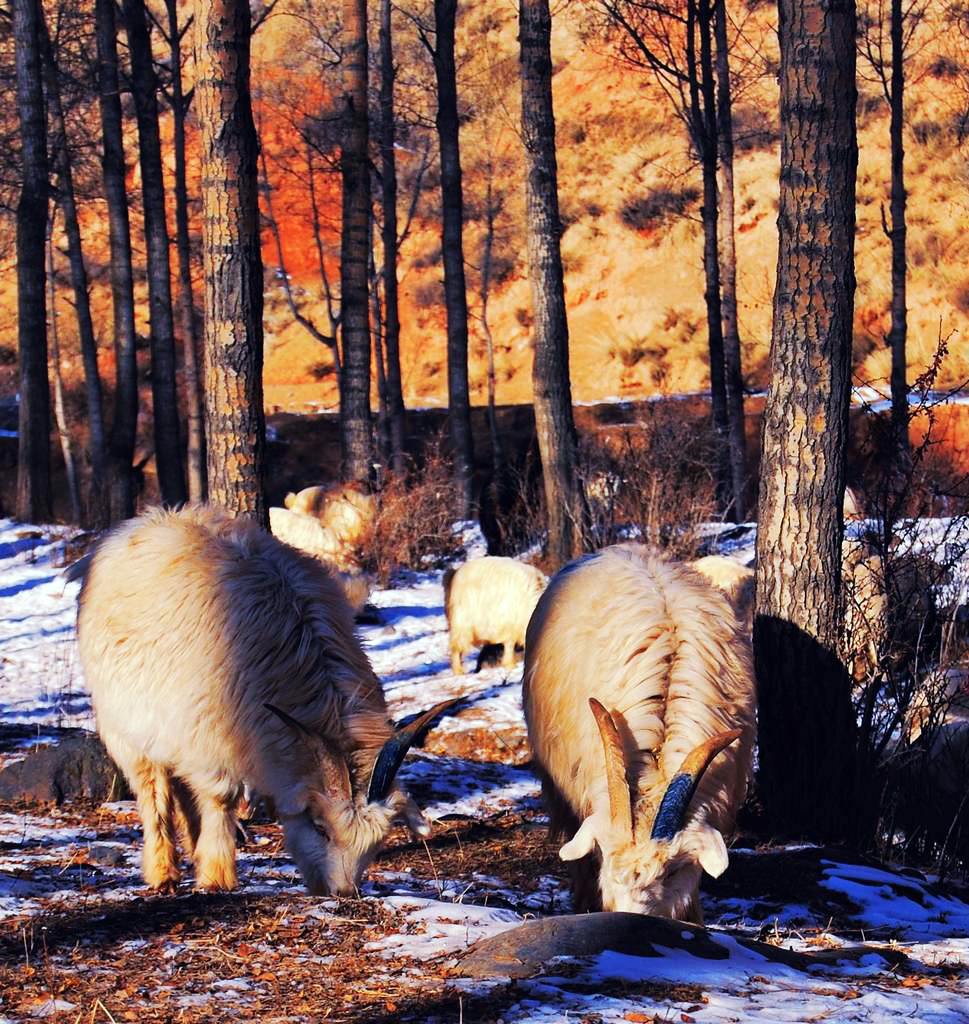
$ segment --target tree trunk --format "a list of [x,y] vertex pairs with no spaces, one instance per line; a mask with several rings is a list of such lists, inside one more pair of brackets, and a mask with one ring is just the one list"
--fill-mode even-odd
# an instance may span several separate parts
[[[694,141],[701,163],[703,187],[703,203],[701,211],[704,238],[703,261],[705,284],[704,296],[707,316],[711,390],[711,409],[715,435],[717,487],[720,508],[733,514],[733,502],[728,447],[728,432],[718,239],[718,196],[717,177],[718,149],[715,86],[712,62],[711,0],[687,0],[687,38],[686,42],[690,100],[690,119]],[[696,52],[696,36],[700,42],[699,64]]]
[[373,462],[370,401],[371,363],[368,287],[370,200],[370,180],[368,156],[368,60],[366,0],[344,0],[343,88],[344,92],[344,133],[341,160],[343,191],[343,217],[341,235],[341,326],[343,345],[341,384],[342,473],[345,480],[369,482]]
[[58,316],[56,305],[56,282],[54,261],[53,234],[57,206],[52,208],[49,220],[47,242],[47,273],[50,313],[50,358],[53,372],[54,392],[54,418],[61,445],[73,522],[80,525],[82,519],[82,506],[75,453],[65,406],[63,378],[61,367],[59,343]]
[[191,502],[201,502],[207,498],[207,474],[204,423],[204,405],[200,375],[199,343],[191,273],[191,251],[185,145],[185,122],[192,98],[183,92],[181,41],[186,28],[179,28],[177,0],[165,0],[168,19],[168,30],[171,55],[171,82],[175,168],[174,185],[177,253],[179,269],[179,307],[183,340],[183,359],[187,412],[187,447],[188,491]]
[[115,6],[113,0],[95,0],[98,59],[99,98],[103,139],[102,167],[108,216],[110,248],[110,272],[113,304],[116,375],[114,415],[110,441],[111,480],[110,487],[110,519],[114,521],[131,517],[135,510],[135,488],[133,465],[138,413],[138,392],[131,242],[128,209],[116,37]]
[[250,96],[250,12],[247,0],[195,0],[196,57],[196,99],[201,132],[201,164],[205,298],[204,341],[205,404],[209,498],[239,516],[247,515],[267,527],[268,517],[263,486],[265,438],[262,380],[263,358],[263,279],[257,187],[257,140]]
[[147,259],[151,338],[151,373],[156,463],[162,499],[167,506],[182,504],[187,498],[180,445],[176,380],[175,345],[171,293],[169,239],[165,208],[165,186],[163,176],[155,74],[144,0],[123,0],[123,11],[130,56],[132,88],[137,116]]
[[729,457],[734,519],[742,523],[747,516],[746,499],[747,473],[743,383],[737,300],[734,165],[734,148],[732,118],[732,104],[726,5],[725,0],[716,0],[715,13],[718,142],[721,172],[720,205],[720,266],[726,406]]
[[759,698],[759,779],[765,807],[777,827],[819,840],[850,836],[856,814],[855,731],[849,676],[838,656],[843,615],[841,583],[842,507],[849,405],[854,278],[853,259],[857,151],[855,132],[855,4],[832,4],[825,0],[780,0],[780,121],[782,134],[778,264],[771,352],[771,381],[765,413],[757,549],[757,610],[754,639]]
[[442,246],[447,328],[449,426],[454,477],[462,505],[461,515],[467,518],[472,512],[473,439],[471,425],[468,365],[468,316],[462,234],[463,217],[462,173],[460,159],[455,53],[455,31],[457,0],[434,0],[436,42],[433,54],[438,94],[437,123],[441,164],[442,217]]
[[39,0],[13,0],[12,6],[16,72],[16,92],[22,151],[22,184],[16,215],[19,378],[20,397],[16,515],[21,521],[48,522],[52,516],[50,466],[50,398],[48,376],[45,287],[45,244],[48,202],[48,167],[46,143],[46,119],[40,51],[40,27],[41,11]]
[[495,229],[496,206],[493,190],[494,168],[493,160],[489,156],[485,208],[486,226],[483,244],[481,267],[481,323],[486,345],[488,371],[488,423],[492,454],[492,478],[499,509],[506,494],[507,468],[497,422],[496,409],[496,378],[493,337],[490,327],[488,308],[490,297],[493,246]]
[[[105,460],[106,451],[102,391],[97,356],[97,345],[94,332],[73,179],[73,174],[60,92],[59,71],[42,12],[39,29],[51,134],[52,155],[58,182],[58,202],[63,212],[78,334],[84,369],[92,476],[87,515],[96,526],[106,526],[106,510],[104,506]],[[60,375],[59,357],[54,356],[55,371]],[[52,309],[51,324],[53,330],[56,320]]]
[[522,131],[526,157],[527,246],[534,318],[534,342],[533,383],[536,430],[542,462],[548,521],[548,555],[557,566],[581,552],[583,540],[583,498],[577,475],[577,444],[570,387],[568,333],[560,246],[561,228],[557,191],[557,168],[551,82],[552,68],[550,49],[551,21],[548,0],[519,0],[522,89]]
[[394,148],[395,136],[394,86],[396,72],[393,59],[391,0],[381,0],[380,23],[380,53],[381,75],[380,92],[381,134],[380,139],[383,219],[382,232],[384,294],[384,350],[386,358],[386,391],[388,424],[392,467],[395,473],[403,473],[405,466],[405,409],[403,400],[399,349],[400,327],[397,273],[398,247],[396,158]]
[[891,418],[897,468],[903,475],[910,462],[908,392],[906,374],[907,310],[906,205],[907,199],[904,181],[904,53],[903,30],[905,17],[901,0],[891,0],[891,42],[892,46],[890,139],[891,143],[891,190],[890,199],[891,221],[890,239],[892,252],[891,275],[892,294],[889,342],[891,349]]

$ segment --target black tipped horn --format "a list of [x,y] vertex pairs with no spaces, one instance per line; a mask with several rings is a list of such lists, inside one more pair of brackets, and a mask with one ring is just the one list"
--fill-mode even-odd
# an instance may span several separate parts
[[717,734],[694,748],[683,762],[679,770],[668,785],[653,823],[651,839],[671,841],[682,828],[689,804],[704,773],[714,758],[723,750],[742,735],[742,730],[737,729]]
[[465,698],[457,697],[439,703],[396,731],[394,735],[385,742],[374,762],[368,789],[368,802],[374,802],[385,798],[409,749],[430,726],[435,718],[447,711]]

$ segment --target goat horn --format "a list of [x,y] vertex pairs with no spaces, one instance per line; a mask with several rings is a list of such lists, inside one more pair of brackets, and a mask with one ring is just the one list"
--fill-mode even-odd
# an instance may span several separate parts
[[373,764],[368,790],[368,803],[384,799],[389,792],[398,771],[409,749],[438,716],[447,711],[465,698],[457,697],[439,703],[418,716],[406,725],[396,730],[393,736],[384,743]]
[[670,841],[682,829],[689,804],[703,775],[714,758],[723,750],[742,735],[742,730],[737,729],[719,733],[695,747],[684,760],[680,768],[667,787],[654,820],[651,835],[651,839]]
[[633,835],[633,825],[631,793],[627,778],[624,752],[617,725],[612,714],[596,698],[589,698],[589,705],[597,722],[604,751],[610,806],[610,819],[614,826],[631,839]]

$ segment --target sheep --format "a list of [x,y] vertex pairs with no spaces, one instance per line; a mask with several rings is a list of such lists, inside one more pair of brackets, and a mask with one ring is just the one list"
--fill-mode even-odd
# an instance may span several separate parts
[[729,863],[724,839],[745,796],[755,734],[755,688],[750,647],[725,596],[692,571],[643,546],[626,543],[571,562],[555,576],[536,607],[526,635],[523,699],[529,738],[549,808],[552,834],[567,837],[559,856],[572,864],[576,910],[603,909],[649,913],[702,923],[698,889],[702,871],[718,877]]
[[690,561],[687,565],[702,576],[705,580],[724,593],[748,633],[752,631],[755,594],[755,570],[727,557],[716,555],[709,555]]
[[229,890],[237,885],[234,842],[236,811],[244,786],[273,800],[290,851],[310,892],[350,895],[395,821],[401,819],[418,835],[429,834],[428,823],[411,798],[393,781],[418,723],[396,734],[388,721],[383,692],[353,631],[352,613],[335,578],[318,563],[283,544],[253,523],[210,506],[191,506],[176,512],[154,509],[104,535],[94,552],[70,569],[68,578],[82,580],[78,614],[78,646],[102,741],[135,792],[144,829],[143,876],[150,888],[171,890],[180,880],[175,821],[179,819],[199,889]]
[[443,581],[445,596],[445,611],[448,623],[451,665],[453,673],[460,674],[463,670],[463,657],[472,647],[496,643],[504,645],[501,663],[504,668],[514,667],[516,646],[524,645],[526,628],[533,610],[548,581],[546,576],[536,567],[506,557],[486,556],[470,561],[445,573]]

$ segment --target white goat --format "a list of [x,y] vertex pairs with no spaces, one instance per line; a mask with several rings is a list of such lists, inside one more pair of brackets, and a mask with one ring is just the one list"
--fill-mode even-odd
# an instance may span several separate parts
[[296,493],[289,493],[284,500],[284,506],[292,511],[316,517],[325,528],[329,530],[348,546],[358,548],[364,545],[372,532],[376,511],[376,504],[373,496],[362,490],[357,484],[337,484],[309,486]]
[[83,579],[78,616],[79,649],[102,740],[135,791],[144,828],[143,875],[152,888],[172,888],[179,879],[175,824],[179,816],[200,888],[229,889],[235,887],[235,815],[243,785],[272,799],[282,823],[287,845],[311,893],[350,894],[395,820],[403,819],[416,834],[426,835],[430,827],[412,800],[394,784],[394,778],[418,723],[396,735],[389,724],[382,690],[354,633],[352,615],[336,579],[319,564],[284,545],[252,523],[211,507],[195,506],[173,513],[155,509],[104,536],[93,553],[71,568],[68,578]]
[[528,733],[551,814],[553,832],[572,837],[559,851],[563,860],[576,861],[596,852],[574,868],[577,909],[602,908],[655,914],[703,923],[698,891],[702,870],[718,877],[729,862],[724,841],[745,795],[755,733],[755,688],[749,646],[725,597],[693,572],[639,545],[620,545],[570,563],[555,576],[537,606],[528,628],[525,651],[524,704]]
[[752,631],[756,584],[756,575],[755,570],[725,556],[709,555],[691,561],[687,563],[690,568],[699,573],[705,580],[724,593],[748,633]]
[[546,576],[536,567],[506,557],[486,556],[466,562],[456,570],[449,570],[444,574],[445,608],[449,628],[451,667],[455,674],[463,672],[462,658],[473,647],[491,643],[503,645],[502,666],[508,669],[514,665],[516,646],[524,646],[526,628],[534,608],[548,581]]
[[278,539],[296,549],[344,572],[354,572],[357,568],[356,553],[333,532],[327,528],[314,516],[284,508],[274,507],[269,509],[270,529]]

